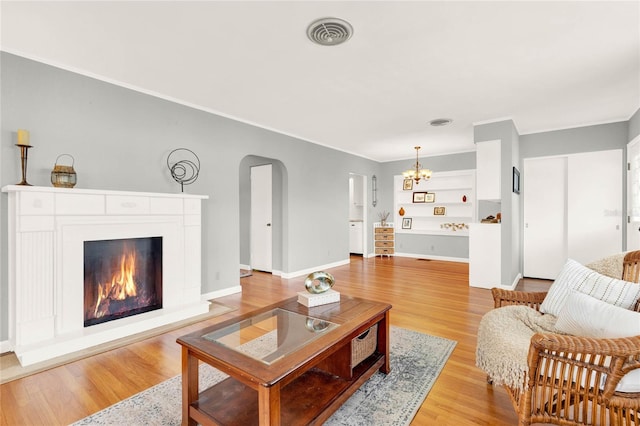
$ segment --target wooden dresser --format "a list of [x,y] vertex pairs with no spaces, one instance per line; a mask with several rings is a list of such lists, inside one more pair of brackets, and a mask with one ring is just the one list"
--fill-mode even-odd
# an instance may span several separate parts
[[394,223],[387,222],[383,227],[380,223],[374,223],[374,242],[375,256],[379,255],[383,256],[385,255],[389,256],[394,254],[394,246],[395,240]]

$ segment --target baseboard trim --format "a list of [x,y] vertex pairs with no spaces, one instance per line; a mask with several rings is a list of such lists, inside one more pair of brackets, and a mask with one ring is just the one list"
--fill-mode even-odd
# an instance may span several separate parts
[[515,278],[514,280],[509,288],[511,290],[515,290],[516,287],[519,282],[523,277],[521,273],[518,273]]
[[227,296],[232,294],[241,293],[242,291],[242,286],[236,286],[203,294],[201,296],[201,300],[207,301],[221,297]]
[[9,341],[7,340],[3,341],[0,341],[0,354],[8,353],[9,352],[13,352],[13,348]]
[[313,272],[323,270],[340,266],[346,265],[350,263],[350,259],[346,259],[340,261],[314,267],[305,269],[303,270],[286,273],[283,272],[281,275],[283,279],[288,279],[301,276],[306,275]]
[[400,257],[404,257],[420,259],[436,260],[445,261],[450,261],[464,263],[469,263],[469,258],[463,258],[443,256],[427,255],[423,254],[403,253],[399,253],[397,252],[393,255]]

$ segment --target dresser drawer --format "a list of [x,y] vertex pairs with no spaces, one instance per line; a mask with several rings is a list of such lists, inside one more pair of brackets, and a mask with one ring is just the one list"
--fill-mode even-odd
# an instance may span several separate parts
[[375,239],[376,241],[385,240],[389,240],[393,241],[394,239],[394,234],[377,234],[375,235]]
[[394,244],[394,242],[392,241],[375,241],[375,247],[380,247],[393,248]]
[[375,233],[378,234],[393,234],[394,230],[394,228],[388,227],[377,227],[373,229],[375,229]]
[[375,248],[375,253],[376,255],[381,254],[394,254],[394,249],[392,248]]

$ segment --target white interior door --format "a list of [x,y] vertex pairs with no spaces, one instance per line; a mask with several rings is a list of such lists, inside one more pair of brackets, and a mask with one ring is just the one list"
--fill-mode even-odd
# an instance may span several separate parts
[[568,218],[567,223],[568,257],[585,264],[622,251],[622,150],[602,151],[568,155]]
[[251,167],[251,199],[250,242],[251,268],[259,271],[272,272],[272,164]]
[[566,157],[545,158],[525,159],[523,174],[524,189],[523,193],[524,215],[524,239],[523,243],[524,257],[524,277],[555,279],[567,259],[566,210],[566,181],[567,161]]
[[630,143],[627,148],[627,160],[629,165],[627,175],[627,215],[628,219],[627,230],[627,251],[640,250],[640,136]]

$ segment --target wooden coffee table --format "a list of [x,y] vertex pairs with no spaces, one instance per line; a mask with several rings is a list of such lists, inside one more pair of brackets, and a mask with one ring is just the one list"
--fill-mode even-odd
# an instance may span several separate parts
[[[342,296],[340,302],[309,308],[297,302],[297,298],[292,298],[256,311],[181,337],[177,341],[182,347],[183,425],[240,425],[321,424],[334,412],[365,382],[378,370],[389,373],[389,304]],[[352,341],[377,324],[376,341],[370,341],[373,353],[356,365],[352,365]],[[198,371],[199,360],[208,364],[231,376],[212,387],[199,392]]]

